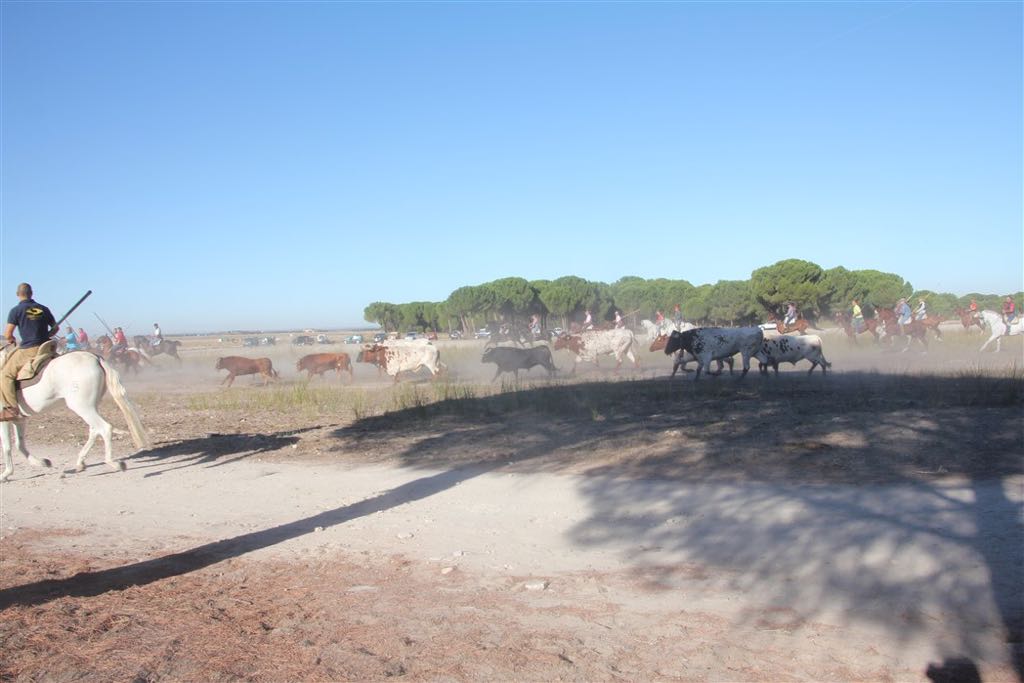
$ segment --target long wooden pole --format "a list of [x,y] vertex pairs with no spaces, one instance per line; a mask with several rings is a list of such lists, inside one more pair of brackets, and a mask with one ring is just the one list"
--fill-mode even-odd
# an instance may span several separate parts
[[113,337],[114,333],[113,331],[107,324],[98,314],[94,312],[94,316],[97,318],[112,337]]
[[71,308],[58,322],[57,320],[56,326],[59,328],[62,323],[80,306],[82,302],[92,294],[92,290],[88,290]]

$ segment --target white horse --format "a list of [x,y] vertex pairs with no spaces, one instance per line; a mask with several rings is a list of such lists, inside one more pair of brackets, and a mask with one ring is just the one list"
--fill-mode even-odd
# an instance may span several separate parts
[[[126,469],[123,461],[113,461],[111,440],[113,428],[96,410],[107,389],[124,416],[136,448],[149,448],[148,438],[135,409],[128,399],[117,372],[103,360],[92,353],[81,351],[58,356],[43,368],[39,382],[18,391],[19,406],[22,412],[32,415],[40,412],[62,399],[66,405],[89,425],[88,440],[77,456],[76,471],[85,470],[84,461],[97,436],[102,437],[105,448],[105,461],[114,471]],[[6,481],[13,472],[12,445],[34,466],[52,467],[50,460],[35,458],[29,454],[24,443],[24,420],[0,422],[0,445],[5,469],[0,474],[0,482]],[[0,367],[6,359],[11,347],[0,350]],[[13,426],[13,442],[11,436]]]
[[647,319],[642,319],[641,324],[644,329],[648,342],[652,342],[659,336],[663,335],[667,336],[673,331],[677,331],[681,332],[696,328],[696,325],[686,322],[675,323],[673,320],[665,319],[659,324]]
[[1024,334],[1024,326],[1024,322],[1019,314],[1016,321],[1012,324],[1008,326],[1003,320],[1001,314],[991,310],[982,310],[980,316],[991,333],[991,337],[987,340],[979,350],[979,352],[984,351],[994,340],[996,343],[996,352],[999,352],[1001,348],[1001,338],[1004,336],[1012,336]]

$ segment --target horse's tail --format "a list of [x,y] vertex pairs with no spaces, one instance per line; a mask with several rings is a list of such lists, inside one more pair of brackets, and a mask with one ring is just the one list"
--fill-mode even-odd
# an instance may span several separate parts
[[127,392],[121,383],[118,372],[100,357],[98,359],[105,374],[107,388],[115,402],[120,409],[126,420],[131,435],[136,448],[141,449],[149,448],[151,444],[135,408],[127,396]]

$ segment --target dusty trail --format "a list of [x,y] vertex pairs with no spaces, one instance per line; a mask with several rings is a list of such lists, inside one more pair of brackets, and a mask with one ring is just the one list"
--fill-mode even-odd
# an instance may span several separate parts
[[[132,457],[124,474],[94,463],[82,474],[34,471],[18,461],[13,479],[0,488],[0,679],[88,678],[123,680],[539,680],[929,680],[929,666],[967,667],[987,682],[1019,680],[1024,624],[1024,484],[1020,378],[1013,354],[977,356],[970,339],[917,355],[844,347],[833,339],[827,352],[838,372],[826,378],[785,371],[780,379],[608,383],[608,370],[586,369],[579,384],[525,386],[509,394],[490,385],[471,400],[396,408],[354,420],[349,402],[281,407],[304,384],[286,376],[277,387],[244,386],[221,392],[208,352],[127,380],[157,447]],[[85,433],[74,417],[59,411],[30,422],[31,451],[68,467]],[[317,402],[363,390],[370,399],[409,400],[409,384],[396,388],[357,366],[356,388],[321,381]],[[475,347],[449,347],[449,362],[460,382],[491,378]],[[651,353],[633,379],[667,373],[668,360]],[[297,352],[278,349],[284,369]]]

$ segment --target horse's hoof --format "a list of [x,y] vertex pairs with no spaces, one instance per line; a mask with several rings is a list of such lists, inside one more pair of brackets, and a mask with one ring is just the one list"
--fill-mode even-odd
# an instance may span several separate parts
[[116,464],[116,468],[120,471],[126,471],[127,467],[126,468],[126,464],[123,460],[119,460]]
[[85,471],[86,467],[84,463],[82,463],[75,466],[75,472],[81,472]]
[[48,468],[50,468],[53,466],[51,460],[47,458],[42,458],[41,461],[41,466]]

